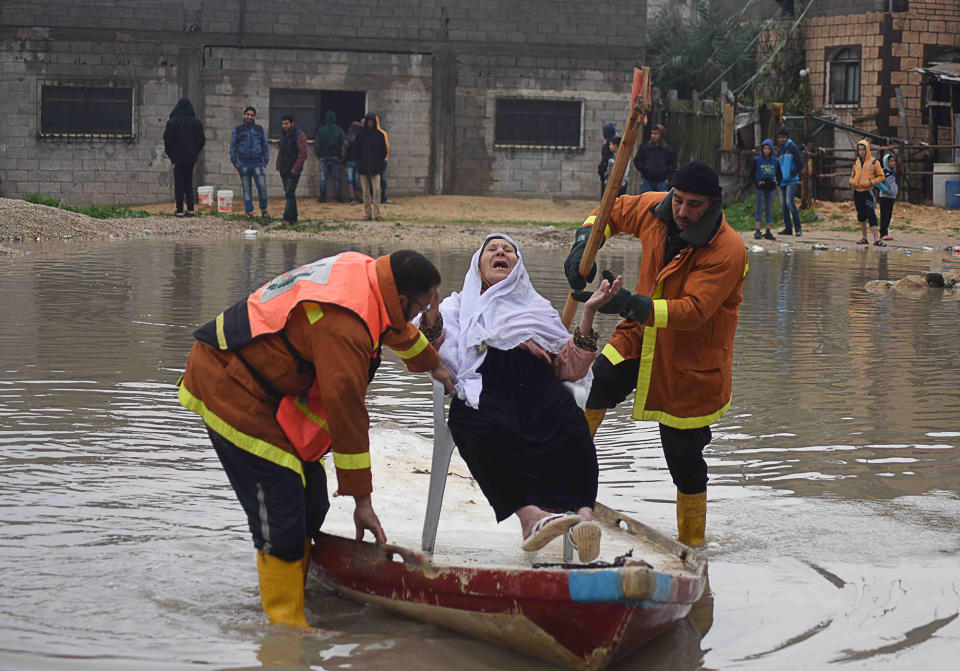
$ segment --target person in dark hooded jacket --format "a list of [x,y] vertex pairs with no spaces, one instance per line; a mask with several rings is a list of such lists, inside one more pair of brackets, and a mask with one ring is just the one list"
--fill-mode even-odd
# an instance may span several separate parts
[[609,146],[610,141],[617,135],[614,123],[609,122],[602,125],[603,142],[601,149],[601,157],[597,172],[601,182],[601,198],[602,198],[606,182],[605,176],[607,172],[610,158],[614,155]]
[[341,177],[340,173],[343,160],[343,149],[345,134],[343,130],[337,123],[336,113],[332,110],[328,110],[325,115],[323,124],[318,130],[315,136],[315,152],[321,163],[319,191],[318,202],[326,202],[328,174],[332,175],[335,194],[338,202],[344,202],[341,190]]
[[377,219],[381,221],[380,208],[380,175],[385,168],[388,151],[386,139],[383,133],[379,128],[376,114],[371,112],[364,117],[363,125],[355,140],[357,167],[362,191],[363,201],[367,220]]
[[[175,216],[194,216],[193,170],[200,152],[206,143],[203,125],[197,118],[195,111],[189,99],[185,97],[180,99],[171,112],[163,134],[165,152],[173,164],[176,208]],[[187,213],[183,213],[184,200],[186,200]]]
[[666,130],[662,124],[657,124],[651,129],[649,141],[641,145],[634,157],[634,167],[642,174],[640,193],[642,194],[650,191],[665,192],[669,190],[669,178],[677,168],[677,158],[675,150],[664,141]]

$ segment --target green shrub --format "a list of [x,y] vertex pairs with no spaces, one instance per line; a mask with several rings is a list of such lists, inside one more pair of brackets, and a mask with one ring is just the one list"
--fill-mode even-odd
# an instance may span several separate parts
[[21,199],[28,202],[57,208],[86,215],[97,219],[130,218],[151,216],[147,211],[137,210],[119,206],[94,204],[81,208],[62,204],[62,200],[38,193],[27,193]]
[[[754,218],[756,206],[756,198],[754,194],[742,200],[729,204],[723,208],[728,223],[736,231],[751,231],[755,229],[755,222]],[[778,193],[773,204],[772,227],[779,227],[783,222],[781,201]],[[801,223],[809,223],[819,220],[820,216],[812,209],[799,210]]]

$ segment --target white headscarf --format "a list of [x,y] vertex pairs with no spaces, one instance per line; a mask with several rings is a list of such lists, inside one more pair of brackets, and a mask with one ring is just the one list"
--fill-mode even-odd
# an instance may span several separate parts
[[[487,346],[503,350],[510,350],[531,339],[555,356],[571,337],[551,303],[535,291],[526,272],[517,244],[505,234],[490,234],[473,256],[465,276],[462,291],[453,293],[441,302],[440,307],[444,325],[444,340],[438,354],[456,377],[457,396],[471,407],[478,408],[482,385],[482,377],[478,370],[485,358]],[[517,250],[517,263],[506,278],[489,287],[481,294],[482,280],[479,270],[479,260],[485,246],[492,238],[503,238]],[[589,386],[592,376],[588,374],[579,384]]]

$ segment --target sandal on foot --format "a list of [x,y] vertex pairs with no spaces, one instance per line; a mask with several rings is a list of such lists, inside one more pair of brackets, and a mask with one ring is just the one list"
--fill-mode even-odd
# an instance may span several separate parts
[[895,239],[890,235],[883,235],[885,236],[881,236],[881,240],[887,241],[891,241]]
[[878,246],[883,247],[887,246],[886,243],[881,240],[877,239],[873,244],[874,246]]
[[173,216],[176,217],[181,218],[185,216],[183,212],[181,211],[177,211],[173,213]]
[[534,525],[530,533],[523,541],[521,548],[525,551],[535,551],[541,549],[552,540],[564,534],[572,527],[582,521],[580,516],[572,513],[546,515],[538,520]]
[[244,216],[248,219],[253,219],[253,213],[252,211],[248,211],[247,213],[246,211]]
[[861,238],[858,242],[857,244],[860,245],[868,245],[869,243],[867,239],[865,238]]
[[601,536],[602,534],[600,525],[596,522],[592,520],[587,520],[577,523],[569,532],[571,542],[578,552],[578,558],[581,563],[588,563],[594,561],[599,555]]

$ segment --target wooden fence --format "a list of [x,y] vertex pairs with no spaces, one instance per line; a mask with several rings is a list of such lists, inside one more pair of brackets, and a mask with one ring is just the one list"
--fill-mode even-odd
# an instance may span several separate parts
[[677,152],[678,166],[690,160],[701,160],[714,165],[721,142],[722,118],[716,103],[711,100],[685,99],[667,98],[660,113],[660,121],[667,129],[667,141]]

